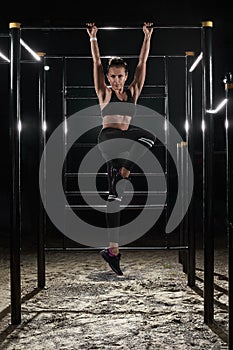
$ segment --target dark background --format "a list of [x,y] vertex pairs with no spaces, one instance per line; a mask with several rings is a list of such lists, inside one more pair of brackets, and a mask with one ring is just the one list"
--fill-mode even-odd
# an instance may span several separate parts
[[[232,71],[233,46],[232,21],[231,11],[225,6],[216,1],[211,3],[211,8],[207,7],[204,2],[190,2],[180,3],[168,1],[164,1],[160,3],[108,2],[82,4],[78,3],[22,3],[14,5],[5,4],[5,9],[1,10],[0,25],[1,33],[8,33],[9,22],[21,22],[21,28],[32,27],[85,27],[86,22],[93,21],[99,26],[142,26],[144,21],[152,21],[155,26],[200,26],[202,21],[208,20],[213,21],[213,66],[214,106],[218,103],[225,95],[223,80],[226,73]],[[21,118],[23,123],[22,138],[22,240],[23,244],[35,244],[38,220],[38,190],[37,186],[38,148],[38,122],[37,118],[38,102],[38,69],[35,63],[22,64],[21,71]],[[8,245],[10,224],[9,207],[10,200],[9,165],[9,116],[8,112],[9,94],[9,73],[7,64],[0,64],[0,71],[1,81],[0,88],[1,110],[1,158],[2,162],[0,200],[1,209],[0,220],[0,228],[2,244]],[[68,31],[57,34],[50,31],[42,30],[35,32],[22,30],[22,38],[36,51],[44,51],[47,56],[54,55],[90,55],[90,45],[86,31]],[[214,209],[215,234],[217,239],[226,238],[225,217],[225,147],[224,112],[220,112],[215,118],[215,176]],[[183,55],[185,51],[194,51],[197,55],[200,48],[200,37],[195,30],[155,30],[152,41],[151,54],[179,54]],[[122,54],[138,54],[141,43],[142,35],[139,31],[131,31],[103,32],[99,31],[98,35],[101,53],[105,55]],[[169,70],[171,79],[170,96],[171,122],[180,132],[184,133],[183,127],[184,91],[184,72],[182,64],[178,60],[171,62]],[[49,134],[61,121],[61,106],[60,97],[61,69],[59,61],[51,63],[51,73],[48,81],[49,99],[48,97],[49,111],[48,117]],[[195,163],[197,187],[201,181],[202,168],[201,163],[201,151],[202,147],[200,125],[200,86],[201,77],[199,68],[196,75],[194,83],[195,95],[196,126],[195,143],[196,154]],[[83,67],[78,71],[76,67],[71,68],[70,78],[85,84],[92,84],[91,61],[80,63]],[[148,63],[147,83],[159,82],[160,76],[158,71],[154,74],[152,63]],[[197,200],[197,222],[197,231],[201,231],[201,195]],[[0,50],[6,54],[9,49],[9,39],[0,37]],[[31,59],[24,51],[23,57]],[[133,69],[134,62],[130,63]]]

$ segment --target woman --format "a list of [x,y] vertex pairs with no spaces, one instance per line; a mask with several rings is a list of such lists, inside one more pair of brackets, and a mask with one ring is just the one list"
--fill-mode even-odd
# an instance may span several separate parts
[[[125,85],[128,75],[127,63],[120,57],[114,57],[109,60],[107,68],[106,76],[110,86],[105,83],[105,76],[101,60],[97,37],[98,28],[92,23],[87,23],[87,29],[90,39],[93,62],[93,72],[94,84],[100,107],[103,121],[102,128],[98,137],[98,144],[103,156],[106,160],[107,166],[109,189],[106,217],[108,227],[112,229],[109,238],[109,247],[100,252],[103,258],[107,261],[114,272],[118,275],[123,275],[120,265],[119,238],[120,214],[119,202],[121,201],[121,196],[116,190],[116,185],[119,180],[126,179],[130,179],[130,174],[134,165],[140,157],[142,157],[146,151],[154,145],[155,140],[155,136],[148,131],[130,124],[133,117],[136,111],[136,104],[142,90],[145,81],[146,73],[146,65],[150,49],[151,36],[153,32],[153,23],[145,22],[143,26],[144,37],[137,66],[135,71],[133,80],[126,90]],[[123,188],[120,193],[123,194]],[[113,210],[107,210],[111,207]]]

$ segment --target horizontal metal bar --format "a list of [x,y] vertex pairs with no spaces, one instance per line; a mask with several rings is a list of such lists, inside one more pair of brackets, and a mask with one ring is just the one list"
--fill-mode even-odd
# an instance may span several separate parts
[[[73,26],[65,27],[67,26],[46,27],[40,26],[42,27],[30,27],[24,26],[26,27],[21,27],[21,30],[44,30],[48,31],[52,30],[56,31],[65,30],[86,30],[87,28],[87,26],[81,26],[77,27]],[[142,26],[131,26],[133,27],[125,26],[107,26],[105,27],[100,27],[97,29],[102,30],[142,30]],[[199,26],[157,26],[159,27],[154,26],[153,28],[158,29],[200,29],[203,27]]]
[[[137,246],[139,247],[134,246],[130,247],[131,246],[121,246],[120,249],[123,250],[186,250],[190,248],[187,246],[142,246]],[[45,250],[48,251],[73,251],[93,251],[100,250],[106,248],[106,247],[61,247],[45,247]]]
[[[38,64],[38,62],[34,60],[20,60],[20,63],[25,64],[25,63],[28,64],[28,63],[33,64]],[[0,62],[2,65],[2,63],[7,64],[9,64],[9,62]]]
[[[184,58],[186,57],[185,53],[184,55],[153,55],[151,54],[147,57],[152,58],[166,58],[173,57],[180,58]],[[65,59],[88,58],[92,59],[92,56],[66,56],[65,54],[64,59]],[[127,55],[123,54],[118,56],[128,59],[132,58],[133,59],[138,59],[139,55]],[[112,55],[102,55],[101,58],[104,59],[108,59],[112,58]]]
[[[101,173],[84,173],[70,172],[63,174],[67,177],[71,177],[84,176],[84,177],[89,176],[107,176],[108,174],[107,172]],[[132,171],[131,176],[162,176],[166,175],[166,172],[162,173],[133,173]]]
[[[94,89],[94,85],[85,85],[87,86],[79,85],[72,86],[70,85],[66,85],[65,88],[68,89]],[[164,88],[167,86],[165,85],[154,85],[154,84],[152,85],[148,84],[143,86],[143,89],[148,88]]]
[[[70,196],[81,195],[85,194],[86,195],[108,194],[110,192],[108,191],[65,191],[65,194]],[[145,195],[163,195],[167,193],[167,191],[124,191],[124,194],[129,195],[127,194]]]
[[81,97],[66,97],[65,95],[65,99],[68,100],[98,100],[96,96]]
[[[82,56],[77,56],[57,55],[53,55],[49,56],[46,55],[45,59],[49,58],[54,59],[61,59],[59,58],[66,59],[92,59],[92,56],[86,56],[88,55]],[[170,55],[149,55],[149,58],[186,58],[186,55],[174,55],[168,54]],[[123,54],[118,56],[128,59],[133,58],[138,59],[139,56],[137,55],[125,55]],[[113,56],[106,55],[108,56],[101,56],[102,59],[108,59],[112,57]]]
[[[141,208],[148,209],[162,209],[166,207],[166,204],[146,204],[144,205],[122,205],[118,206],[121,208],[130,209],[143,209]],[[67,209],[71,208],[72,209],[88,209],[101,208],[105,208],[108,206],[106,205],[65,205],[66,210]]]
[[[68,172],[70,173],[65,173],[64,176],[66,177],[70,177],[85,176],[83,177],[90,176],[96,176],[97,174],[95,173],[84,173]],[[102,176],[106,176],[109,174],[105,173],[98,173],[98,177],[99,175],[100,177]]]
[[[74,149],[75,148],[90,147],[94,147],[98,144],[96,143],[88,143],[74,142],[76,143],[72,143]],[[96,116],[99,117],[101,116]]]
[[[88,147],[88,148],[90,147],[94,147],[98,144],[96,143],[88,143],[74,142],[76,143],[72,143],[73,148],[77,148]],[[100,118],[100,116],[96,116],[99,118]]]
[[81,194],[90,195],[101,194],[105,195],[103,194],[107,194],[110,192],[108,191],[65,191],[65,194],[70,196],[83,195]]
[[20,60],[20,63],[26,64],[30,63],[34,64],[38,64],[38,61],[27,59],[28,60],[23,59],[25,60]]
[[[163,99],[167,97],[167,94],[157,94],[157,96],[154,95],[156,94],[151,94],[143,95],[143,93],[140,97],[140,99],[161,99],[161,98]],[[96,99],[97,101],[97,97],[95,96],[89,96],[87,97],[65,97],[67,101],[68,100],[91,100]]]

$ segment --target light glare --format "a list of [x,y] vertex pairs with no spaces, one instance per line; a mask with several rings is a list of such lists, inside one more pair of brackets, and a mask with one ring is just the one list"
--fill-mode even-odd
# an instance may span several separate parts
[[22,125],[20,119],[18,122],[18,125],[17,125],[19,133],[20,133],[22,129]]
[[23,47],[38,61],[42,60],[41,59],[40,56],[31,49],[23,40],[24,39],[20,39],[20,42]]
[[227,99],[226,97],[216,108],[217,109],[212,109],[206,110],[206,112],[212,114],[216,114],[219,110],[225,106],[228,100]]
[[65,136],[68,132],[67,122],[65,119],[63,127],[64,132]]
[[47,125],[46,121],[43,121],[42,128],[43,131],[45,132],[47,129]]
[[0,57],[9,63],[10,61],[1,51],[0,53]]
[[205,129],[205,122],[206,121],[202,120],[201,127],[201,128],[204,133]]
[[196,67],[202,59],[203,57],[203,53],[201,52],[190,68],[189,71],[190,72],[192,72]]

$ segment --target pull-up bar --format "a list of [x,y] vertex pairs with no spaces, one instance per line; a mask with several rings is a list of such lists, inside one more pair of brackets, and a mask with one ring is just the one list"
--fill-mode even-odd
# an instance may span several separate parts
[[[64,30],[83,30],[87,28],[86,26],[76,27],[51,27],[30,27],[24,26],[26,27],[22,27],[22,30],[48,30],[46,31],[53,30],[57,30],[55,31]],[[115,26],[102,26],[104,27],[99,27],[99,30],[140,30],[143,28],[136,26],[138,27],[122,26],[121,27]],[[158,29],[200,29],[203,27],[199,26],[153,26],[153,28]]]

